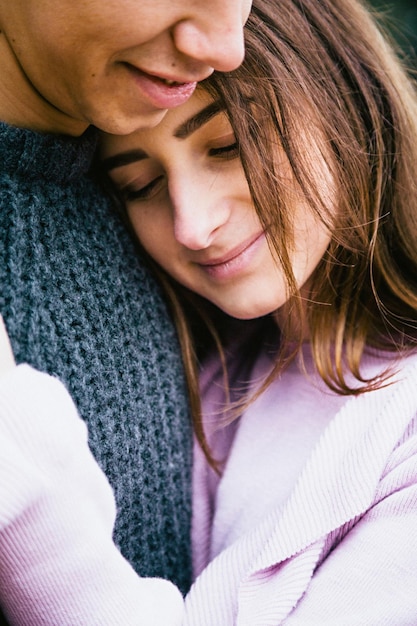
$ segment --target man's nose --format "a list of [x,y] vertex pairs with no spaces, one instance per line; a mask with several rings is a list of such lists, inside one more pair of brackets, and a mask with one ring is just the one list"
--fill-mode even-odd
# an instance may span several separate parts
[[203,0],[197,3],[198,7],[195,11],[195,16],[179,22],[174,29],[173,34],[176,47],[181,53],[203,63],[207,66],[219,71],[231,71],[240,65],[244,56],[244,42],[243,27],[249,13],[251,2],[247,0]]

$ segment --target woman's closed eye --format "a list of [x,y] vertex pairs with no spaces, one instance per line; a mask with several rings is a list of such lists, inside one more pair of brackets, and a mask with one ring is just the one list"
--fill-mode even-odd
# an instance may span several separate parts
[[132,183],[121,190],[123,198],[127,202],[138,200],[148,200],[158,193],[164,182],[165,178],[166,177],[162,174],[153,179],[145,185],[139,186]]
[[209,149],[208,153],[210,157],[218,158],[227,160],[237,158],[239,157],[239,147],[233,135],[225,141],[218,145],[214,145]]

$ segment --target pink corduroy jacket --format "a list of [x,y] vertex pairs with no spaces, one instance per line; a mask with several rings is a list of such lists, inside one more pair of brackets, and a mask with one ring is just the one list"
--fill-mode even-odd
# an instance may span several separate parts
[[[220,515],[218,491],[222,486],[222,502],[229,502],[231,512],[240,510],[250,511],[251,500],[244,483],[246,476],[255,475],[260,489],[267,485],[273,491],[274,485],[267,463],[251,461],[250,468],[242,450],[255,443],[269,412],[274,411],[274,406],[264,407],[247,427],[245,414],[239,424],[218,431],[211,440],[216,458],[228,453],[228,461],[221,479],[216,478],[197,446],[194,475],[194,507],[193,538],[196,580],[186,600],[185,626],[311,626],[417,626],[417,356],[413,355],[398,363],[390,385],[358,397],[349,397],[324,428],[288,498],[257,519],[255,514],[253,526],[238,535],[224,536],[222,550],[216,554],[213,547],[218,541],[213,533],[215,518]],[[214,414],[212,403],[217,401],[220,393],[212,364],[204,374],[202,385],[206,412]],[[241,481],[227,481],[229,471],[238,476],[241,469]],[[257,402],[248,411],[257,411]],[[274,459],[271,454],[269,467],[273,467]],[[285,386],[285,373],[280,383]]]

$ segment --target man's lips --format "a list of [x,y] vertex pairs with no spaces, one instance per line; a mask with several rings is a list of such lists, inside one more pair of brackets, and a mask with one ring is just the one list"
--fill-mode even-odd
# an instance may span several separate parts
[[214,72],[213,68],[203,65],[191,68],[188,72],[185,69],[183,73],[175,73],[171,71],[161,71],[143,68],[132,65],[136,70],[141,73],[157,80],[171,84],[176,83],[182,84],[197,83],[202,81],[209,77]]
[[125,66],[131,74],[140,90],[142,97],[144,94],[148,101],[158,109],[165,109],[175,107],[181,105],[189,99],[193,93],[197,85],[197,80],[190,81],[179,76],[160,76],[148,73],[126,62]]

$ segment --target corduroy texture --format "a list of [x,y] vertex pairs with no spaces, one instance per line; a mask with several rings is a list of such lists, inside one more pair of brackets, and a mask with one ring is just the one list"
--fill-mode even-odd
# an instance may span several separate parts
[[[203,409],[214,458],[224,458],[224,452],[230,450],[222,476],[217,478],[197,446],[194,461],[194,496],[193,539],[198,577],[186,599],[186,613],[183,626],[406,626],[417,625],[417,352],[398,361],[393,355],[366,354],[361,363],[361,374],[368,379],[394,366],[390,385],[357,397],[335,398],[314,370],[308,346],[304,346],[303,354],[307,372],[294,361],[246,411],[234,429],[216,430],[222,393],[214,363],[208,364],[202,374]],[[298,477],[292,471],[292,486],[284,499],[281,484],[287,480],[287,469],[300,452],[304,457]],[[263,353],[250,379],[256,387],[273,362],[269,354]],[[306,456],[301,444],[304,437],[312,444]],[[322,427],[310,429],[317,418]],[[289,436],[290,430],[299,434],[294,438]]]
[[114,540],[139,574],[170,579],[184,591],[189,587],[191,575],[190,541],[192,433],[180,354],[175,332],[158,288],[138,258],[134,246],[117,215],[87,175],[95,144],[94,133],[89,131],[80,139],[43,135],[0,124],[0,311],[5,320],[17,362],[26,362],[59,378],[67,387],[88,427],[90,447],[114,489],[118,510]]
[[[0,375],[0,604],[12,626],[181,626],[183,613],[183,599],[177,587],[162,578],[140,578],[114,545],[112,535],[116,509],[111,487],[88,448],[86,425],[79,417],[67,391],[57,379],[35,370],[27,365],[19,365]],[[0,615],[0,624],[5,624],[5,617]]]

